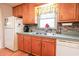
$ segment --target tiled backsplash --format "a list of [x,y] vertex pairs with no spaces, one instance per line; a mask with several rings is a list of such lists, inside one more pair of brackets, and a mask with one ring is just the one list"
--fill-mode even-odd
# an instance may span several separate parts
[[51,29],[46,29],[36,28],[38,27],[34,28],[36,27],[31,27],[32,31],[35,32],[46,33],[44,32],[49,33],[56,33],[56,31]]
[[74,35],[79,36],[79,23],[76,23],[71,26],[63,26],[59,24],[58,29],[59,33],[60,31],[62,35],[63,34]]
[[71,26],[65,26],[60,28],[62,28],[62,30],[66,31],[70,31],[68,30],[79,32],[79,27],[77,26],[72,27],[74,26],[69,27]]
[[46,29],[38,28],[37,25],[29,25],[29,29],[30,27],[29,32],[39,32],[43,33],[47,32],[52,33],[56,33],[56,30],[48,29]]
[[60,24],[58,24],[58,29],[57,30],[49,29],[42,29],[37,27],[37,25],[29,25],[30,30],[28,31],[33,32],[38,32],[43,33],[47,32],[52,33],[58,33],[70,35],[74,35],[79,36],[79,26],[77,22],[77,25],[69,26],[63,26]]

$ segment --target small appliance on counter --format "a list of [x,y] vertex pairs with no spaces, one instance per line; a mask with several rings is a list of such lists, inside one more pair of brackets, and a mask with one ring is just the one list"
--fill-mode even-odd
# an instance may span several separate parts
[[24,25],[23,31],[25,32],[29,32],[29,26],[28,25]]

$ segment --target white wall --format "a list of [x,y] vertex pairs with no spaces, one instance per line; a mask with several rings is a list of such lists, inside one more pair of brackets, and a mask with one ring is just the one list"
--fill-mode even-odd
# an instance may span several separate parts
[[4,21],[5,17],[12,16],[12,7],[6,4],[1,4],[0,2],[0,48],[3,48],[4,46],[4,29],[3,24],[4,26]]
[[3,39],[3,29],[2,18],[2,12],[1,11],[2,11],[0,7],[0,48],[4,45],[2,45]]
[[3,17],[11,16],[12,14],[12,7],[6,4],[0,4],[0,7],[2,10]]

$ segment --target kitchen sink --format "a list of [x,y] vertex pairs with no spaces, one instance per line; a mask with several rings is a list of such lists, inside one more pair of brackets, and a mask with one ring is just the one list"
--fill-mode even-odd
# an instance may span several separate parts
[[49,36],[53,36],[57,34],[55,33],[43,33],[37,32],[33,32],[29,34],[40,35]]
[[46,33],[38,32],[29,32],[28,34],[41,36],[51,36],[52,37],[53,36],[54,37],[58,35],[59,34],[53,33],[48,33],[44,32]]

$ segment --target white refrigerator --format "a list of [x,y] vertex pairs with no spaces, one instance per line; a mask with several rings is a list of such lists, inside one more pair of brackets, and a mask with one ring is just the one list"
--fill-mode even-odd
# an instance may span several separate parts
[[21,18],[17,18],[17,17],[12,16],[10,17],[5,18],[5,22],[4,31],[4,38],[5,44],[4,44],[6,48],[11,49],[9,50],[16,51],[18,48],[18,42],[17,37],[17,33],[23,32],[23,26],[22,19]]

